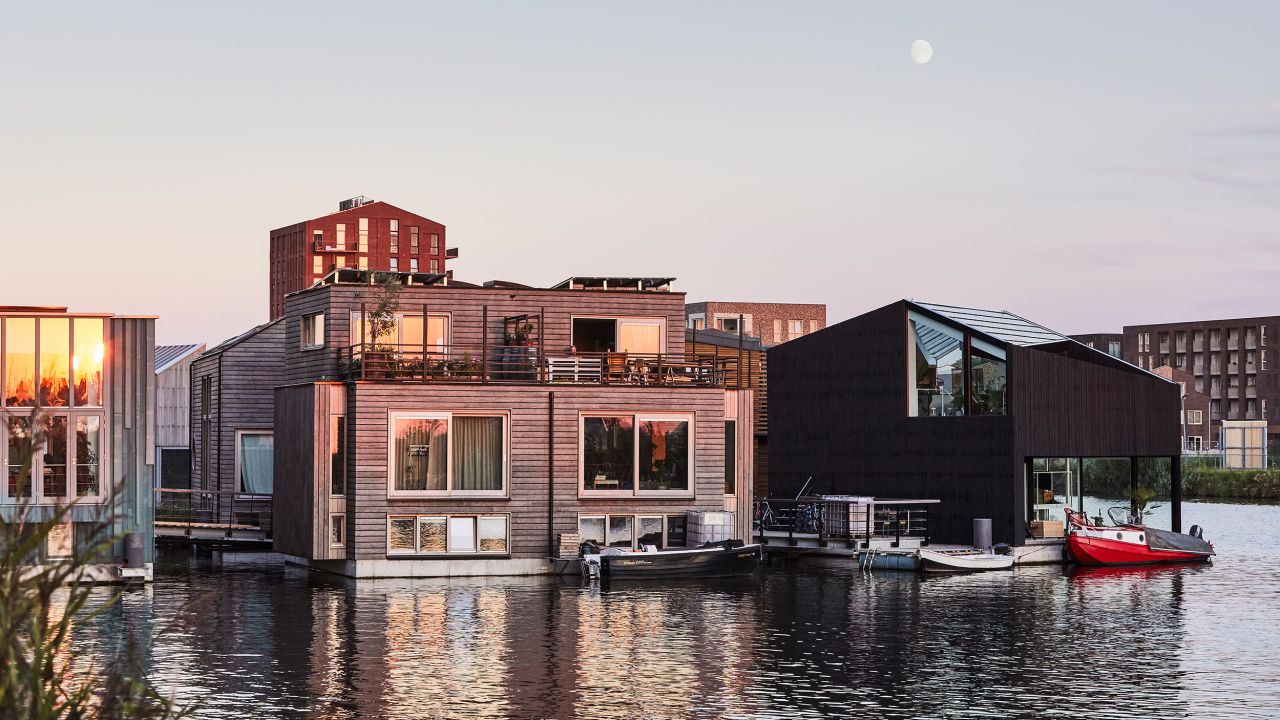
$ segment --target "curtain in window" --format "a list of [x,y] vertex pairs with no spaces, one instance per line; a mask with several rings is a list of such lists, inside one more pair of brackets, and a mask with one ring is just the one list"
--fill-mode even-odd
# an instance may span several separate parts
[[395,481],[397,490],[408,491],[443,491],[447,489],[447,464],[448,421],[443,419],[398,419],[396,423]]
[[264,494],[271,494],[273,489],[273,436],[269,434],[244,434],[240,436],[241,446],[241,461],[240,465],[242,490],[247,493]]
[[454,490],[501,491],[503,487],[503,417],[479,417],[455,416],[453,420],[454,426]]
[[617,351],[644,354],[657,354],[661,352],[661,325],[654,323],[643,324],[620,321],[617,328],[618,336]]

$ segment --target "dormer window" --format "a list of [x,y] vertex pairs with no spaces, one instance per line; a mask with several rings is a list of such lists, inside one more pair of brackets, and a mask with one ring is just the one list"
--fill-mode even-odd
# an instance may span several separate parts
[[908,395],[908,415],[914,417],[926,417],[1006,414],[1007,363],[1005,349],[956,327],[912,311],[908,315],[909,352],[908,357],[908,377],[911,384]]

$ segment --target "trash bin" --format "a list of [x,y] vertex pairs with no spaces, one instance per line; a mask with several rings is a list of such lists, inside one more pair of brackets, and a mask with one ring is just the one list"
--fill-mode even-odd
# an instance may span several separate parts
[[973,520],[973,546],[982,549],[988,549],[992,547],[992,520],[989,518],[977,518]]
[[124,543],[125,565],[128,568],[143,568],[145,565],[145,541],[142,533],[136,532],[131,532],[124,535]]

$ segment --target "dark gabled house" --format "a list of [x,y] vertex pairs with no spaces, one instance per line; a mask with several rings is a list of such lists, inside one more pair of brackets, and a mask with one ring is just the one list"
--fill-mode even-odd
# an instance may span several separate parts
[[[1013,314],[902,300],[772,349],[769,354],[770,496],[791,498],[812,477],[809,492],[901,498],[936,498],[942,502],[932,521],[934,538],[946,542],[970,542],[973,518],[992,518],[995,541],[1023,545],[1032,521],[1061,520],[1063,505],[1083,508],[1091,480],[1080,473],[1085,458],[1168,458],[1173,529],[1180,529],[1180,401],[1178,385]],[[1137,483],[1137,462],[1130,461],[1132,485]]]

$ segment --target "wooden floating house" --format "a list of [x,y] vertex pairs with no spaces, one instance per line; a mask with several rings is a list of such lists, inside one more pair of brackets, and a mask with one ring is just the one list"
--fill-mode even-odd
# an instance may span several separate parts
[[812,477],[809,493],[940,499],[942,504],[929,521],[933,540],[970,543],[974,518],[991,518],[995,541],[1017,545],[1060,536],[1063,506],[1082,508],[1091,491],[1090,478],[1080,472],[1085,458],[1128,458],[1131,487],[1138,485],[1138,463],[1149,458],[1168,459],[1173,530],[1181,528],[1179,385],[1011,313],[902,300],[771,349],[768,363],[770,453],[770,496],[790,498]]
[[[272,542],[293,563],[355,577],[534,574],[551,572],[565,541],[593,539],[602,545],[675,547],[750,535],[752,418],[751,390],[729,390],[725,378],[740,371],[731,359],[686,354],[683,293],[671,290],[672,278],[574,277],[548,289],[497,280],[480,286],[453,280],[449,275],[336,269],[309,288],[286,295],[284,315],[270,330],[281,338],[252,351],[269,357],[274,396],[252,398],[272,402]],[[234,400],[223,390],[208,432],[225,443],[249,398]],[[201,445],[196,442],[196,479],[204,476]],[[224,468],[236,452],[219,445]],[[235,375],[224,364],[221,388]],[[247,471],[242,447],[239,478]]]

